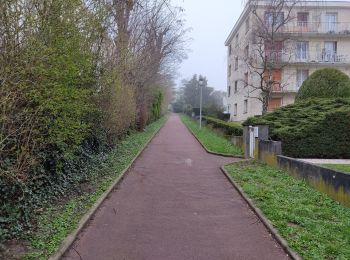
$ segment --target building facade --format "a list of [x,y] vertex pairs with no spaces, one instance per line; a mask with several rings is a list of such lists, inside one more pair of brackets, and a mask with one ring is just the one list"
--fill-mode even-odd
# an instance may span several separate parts
[[[259,60],[259,56],[268,57],[271,53],[265,43],[263,48],[265,53],[258,52],[261,48],[261,41],[257,42],[255,35],[256,31],[257,17],[263,17],[265,23],[269,23],[272,18],[276,21],[285,19],[285,23],[278,27],[278,33],[282,40],[274,42],[272,62],[279,65],[270,69],[269,77],[272,84],[267,110],[272,111],[276,108],[293,103],[298,90],[304,81],[316,70],[327,67],[334,67],[344,72],[350,76],[350,2],[340,1],[302,1],[295,5],[292,9],[278,10],[278,14],[272,14],[267,1],[257,1],[253,12],[248,0],[244,10],[225,43],[228,49],[227,81],[228,107],[232,121],[243,121],[249,117],[263,114],[263,104],[260,99],[262,91],[258,89],[261,79],[258,74],[265,70],[258,64],[264,62],[264,58]],[[248,65],[247,60],[251,60],[258,56],[255,63],[259,67],[256,71],[252,70],[252,64]]]

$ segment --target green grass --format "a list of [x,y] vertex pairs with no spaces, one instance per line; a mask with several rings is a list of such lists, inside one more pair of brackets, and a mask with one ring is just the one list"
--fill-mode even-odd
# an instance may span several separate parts
[[288,241],[290,247],[305,259],[350,259],[350,209],[342,206],[324,194],[317,191],[310,187],[303,181],[295,179],[284,172],[272,168],[264,164],[253,161],[246,161],[226,166],[226,168],[233,179],[242,187],[245,192],[263,212],[278,230],[281,235]]
[[209,150],[213,152],[229,155],[236,156],[242,156],[243,154],[241,149],[233,145],[230,141],[214,132],[214,131],[206,127],[202,127],[200,130],[198,123],[186,115],[182,114],[180,116],[182,121],[186,126],[192,130],[192,131],[205,147]]
[[325,164],[321,165],[321,166],[331,169],[338,170],[343,172],[350,173],[350,164]]
[[[104,164],[98,166],[92,171],[96,171],[95,177],[89,181],[93,186],[91,190],[79,196],[70,199],[62,205],[55,205],[44,210],[38,218],[37,227],[30,240],[32,249],[23,259],[46,259],[56,251],[62,242],[77,226],[81,218],[94,204],[109,187],[113,182],[131,162],[137,154],[150,139],[154,134],[165,122],[165,117],[160,120],[148,126],[144,132],[135,132],[125,138],[108,156]],[[99,173],[103,173],[102,177]]]

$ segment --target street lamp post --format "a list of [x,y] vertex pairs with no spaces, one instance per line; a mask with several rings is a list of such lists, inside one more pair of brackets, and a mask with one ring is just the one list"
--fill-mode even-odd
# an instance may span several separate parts
[[200,123],[200,128],[202,128],[202,89],[204,84],[204,80],[202,76],[199,77],[200,94],[200,121],[199,119]]

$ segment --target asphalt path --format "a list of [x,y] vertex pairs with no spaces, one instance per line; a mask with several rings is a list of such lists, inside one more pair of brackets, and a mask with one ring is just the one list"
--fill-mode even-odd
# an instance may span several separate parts
[[216,156],[207,153],[188,130],[177,115],[171,115],[168,121],[136,161],[126,177],[117,189],[112,192],[66,254],[63,259],[144,260],[191,259],[195,260],[238,259],[269,259],[288,259],[285,253],[263,225],[232,186],[220,170],[220,166],[239,159]]

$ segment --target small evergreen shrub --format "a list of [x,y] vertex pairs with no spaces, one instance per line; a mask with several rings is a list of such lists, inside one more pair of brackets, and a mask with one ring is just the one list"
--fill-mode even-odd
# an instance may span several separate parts
[[231,122],[227,122],[216,118],[204,116],[203,119],[204,120],[209,124],[213,125],[214,128],[218,128],[223,130],[225,134],[230,135],[238,136],[242,136],[243,134],[243,129],[241,125],[237,123]]
[[282,150],[284,155],[297,158],[350,158],[350,99],[313,99],[280,108],[271,113],[258,117],[249,118],[243,125],[267,124],[270,128],[270,136],[273,140],[282,141]]
[[342,98],[346,97],[350,97],[350,80],[348,76],[344,73],[336,69],[330,68],[326,68],[317,71],[312,74],[303,84],[298,93],[296,97],[296,102],[298,102],[312,98],[335,98],[339,97]]

